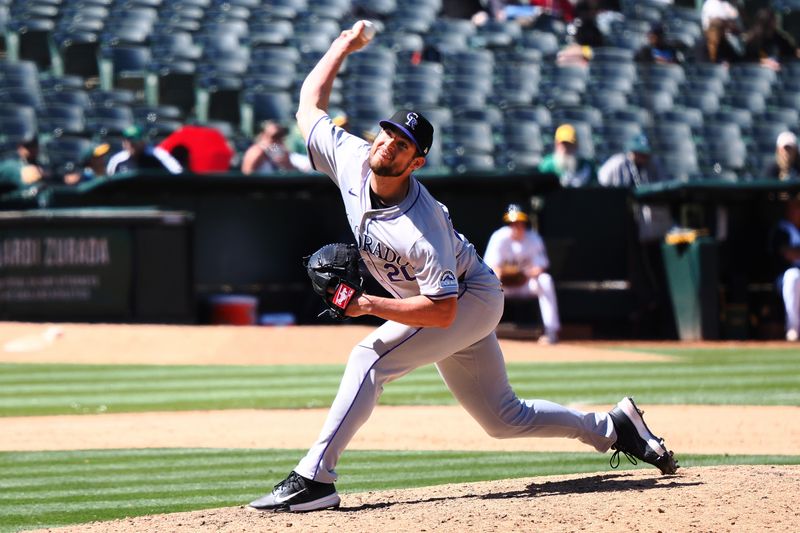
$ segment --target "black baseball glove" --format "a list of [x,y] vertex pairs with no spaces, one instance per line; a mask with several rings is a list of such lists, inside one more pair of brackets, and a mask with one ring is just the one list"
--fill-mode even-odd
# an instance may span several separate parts
[[346,317],[345,311],[349,303],[362,293],[363,278],[360,273],[359,265],[360,255],[355,245],[349,244],[335,243],[324,246],[311,255],[303,258],[303,263],[311,280],[314,291],[322,297],[328,308],[318,316],[328,313],[330,317],[342,319]]

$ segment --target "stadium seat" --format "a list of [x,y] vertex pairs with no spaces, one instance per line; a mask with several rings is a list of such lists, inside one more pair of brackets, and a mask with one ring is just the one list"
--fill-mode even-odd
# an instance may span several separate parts
[[54,172],[60,172],[76,170],[82,158],[84,153],[92,147],[93,141],[86,137],[62,136],[50,138],[43,143],[43,151],[49,166]]
[[631,97],[631,101],[637,105],[649,110],[652,114],[657,114],[673,108],[675,103],[673,94],[668,91],[659,91],[641,90],[634,93]]
[[602,113],[594,107],[584,105],[582,106],[561,106],[552,108],[551,111],[552,120],[556,123],[575,122],[584,122],[588,124],[593,128],[599,128],[603,121]]
[[743,91],[734,91],[728,90],[723,97],[721,103],[726,106],[734,108],[745,109],[749,111],[753,114],[758,114],[764,112],[767,107],[765,95],[759,92]]
[[554,34],[536,30],[522,32],[517,45],[523,48],[531,48],[539,51],[545,60],[552,60],[556,55],[560,48],[559,38]]
[[226,73],[214,74],[198,75],[196,82],[196,98],[195,113],[199,120],[204,121],[210,120],[225,121],[235,125],[239,125],[242,119],[240,109],[240,99],[243,93],[243,83],[240,78]]
[[400,107],[410,107],[422,105],[435,105],[439,103],[443,88],[443,83],[442,78],[413,76],[398,80],[395,85],[395,103]]
[[147,87],[151,87],[155,94],[154,98],[147,100],[150,104],[172,105],[180,108],[184,116],[188,116],[194,109],[196,101],[195,87],[196,69],[193,62],[176,59],[167,59],[162,61],[157,61],[150,65]]
[[110,89],[108,90],[96,88],[88,92],[93,107],[109,107],[120,106],[128,107],[136,102],[136,95],[131,91],[127,89]]
[[603,161],[612,155],[626,150],[628,140],[633,138],[636,135],[644,133],[644,129],[640,123],[636,121],[613,119],[606,119],[603,123],[598,132],[599,141],[597,150],[601,156],[598,160]]
[[116,103],[112,106],[96,106],[90,109],[85,112],[86,124],[87,130],[91,131],[97,136],[101,138],[113,136],[120,136],[125,129],[134,124],[134,118],[130,107],[126,105]]
[[41,106],[37,111],[37,116],[38,132],[43,135],[50,136],[75,135],[81,135],[85,133],[84,107],[78,105],[58,104],[49,104]]
[[494,139],[492,127],[491,123],[461,119],[454,115],[451,125],[447,128],[447,132],[450,139],[449,147],[445,144],[445,150],[452,151],[457,154],[492,154],[494,151]]
[[347,15],[351,8],[350,0],[314,0],[308,2],[307,10],[310,14],[315,15],[321,18],[327,18],[333,20],[341,20]]
[[100,85],[105,89],[117,88],[128,89],[135,91],[144,91],[146,73],[152,60],[151,52],[148,47],[127,45],[108,48],[101,50],[100,71]]
[[787,122],[759,120],[752,125],[751,130],[752,143],[757,151],[774,151],[777,139],[779,134],[784,131],[792,131],[798,129]]
[[55,28],[55,21],[50,18],[38,17],[32,13],[10,22],[10,33],[16,41],[10,47],[16,55],[11,59],[17,59],[33,61],[40,70],[49,70],[52,65],[52,53],[53,35]]
[[472,46],[482,48],[510,48],[516,45],[522,34],[522,28],[516,21],[510,20],[504,20],[490,19],[483,24],[478,26],[476,33],[471,40]]
[[249,47],[254,48],[261,46],[268,46],[283,45],[293,37],[294,33],[294,29],[292,21],[281,19],[275,20],[254,20],[249,26],[249,34],[246,42]]
[[720,96],[710,91],[709,92],[693,93],[686,92],[681,94],[676,102],[686,107],[694,108],[700,110],[704,115],[712,113],[716,111],[720,108]]
[[84,81],[81,77],[73,75],[57,75],[44,73],[38,77],[39,87],[44,91],[82,90],[85,89]]
[[697,179],[700,177],[700,168],[697,159],[697,155],[695,149],[690,149],[682,153],[679,151],[663,152],[659,153],[659,158],[666,174],[673,180],[686,181]]
[[693,132],[698,132],[703,125],[704,121],[704,117],[701,111],[695,108],[691,108],[679,106],[672,107],[655,114],[655,122],[665,121],[670,122],[682,122],[688,124]]
[[84,78],[93,78],[99,76],[99,68],[98,55],[100,47],[98,34],[92,31],[88,31],[77,28],[69,28],[55,36],[56,45],[62,66],[63,74],[74,75]]
[[746,109],[740,108],[724,108],[705,115],[707,121],[712,122],[723,122],[734,123],[738,125],[741,132],[744,133],[749,131],[753,125],[753,114]]
[[593,49],[592,60],[591,58],[590,68],[600,65],[606,65],[627,64],[634,68],[633,62],[635,51],[631,49],[611,46],[604,46]]
[[392,15],[398,8],[398,0],[352,0],[352,7],[355,12],[359,13],[367,18],[383,18]]
[[27,118],[20,115],[14,116],[11,115],[3,117],[0,121],[0,138],[7,142],[14,144],[22,140],[28,139],[37,134],[37,127],[35,121],[32,121]]
[[290,93],[283,91],[277,92],[245,91],[243,94],[241,130],[250,135],[254,134],[256,126],[265,120],[273,120],[285,124],[291,121],[293,117],[294,109]]
[[544,149],[544,143],[540,126],[536,122],[524,120],[506,120],[502,126],[502,149],[519,154],[530,152],[541,155]]
[[626,107],[629,103],[627,94],[621,91],[596,88],[590,86],[584,98],[585,103],[603,112]]
[[456,173],[464,173],[472,171],[491,171],[495,169],[495,161],[493,155],[482,153],[474,153],[470,154],[458,154],[451,156],[446,156],[444,159],[445,164]]
[[528,121],[537,123],[543,129],[551,129],[553,122],[552,115],[549,109],[543,106],[533,105],[522,105],[520,106],[510,106],[504,109],[504,117],[507,122],[520,121]]
[[43,102],[42,94],[39,92],[32,91],[26,88],[14,87],[8,87],[6,88],[0,88],[0,101],[7,104],[13,104],[27,106],[34,108],[37,108],[41,106]]

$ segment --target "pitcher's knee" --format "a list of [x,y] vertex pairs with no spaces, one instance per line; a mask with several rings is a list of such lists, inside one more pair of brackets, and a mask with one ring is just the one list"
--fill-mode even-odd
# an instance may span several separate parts
[[358,345],[357,345],[351,350],[347,365],[354,364],[361,366],[371,367],[379,357],[374,350]]
[[495,439],[503,439],[518,438],[525,428],[511,424],[498,419],[490,423],[483,423],[482,427],[488,436]]

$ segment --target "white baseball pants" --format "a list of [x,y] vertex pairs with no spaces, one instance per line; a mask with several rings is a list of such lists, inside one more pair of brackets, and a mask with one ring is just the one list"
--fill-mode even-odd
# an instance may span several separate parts
[[545,271],[536,278],[530,278],[527,284],[519,287],[505,288],[503,289],[506,295],[510,297],[518,297],[535,296],[538,298],[541,316],[546,334],[556,334],[561,329],[555,288],[552,276]]
[[335,468],[339,458],[358,429],[368,420],[386,383],[394,380],[423,365],[434,363],[446,385],[458,401],[490,436],[497,438],[532,437],[560,437],[575,438],[604,453],[617,440],[613,425],[607,413],[585,413],[543,400],[525,400],[517,398],[508,381],[504,359],[494,331],[502,315],[504,295],[500,290],[474,289],[467,287],[460,296],[457,317],[449,328],[414,328],[390,321],[379,327],[352,350],[338,391],[318,439],[294,470],[299,474],[319,482],[331,483],[337,480]]
[[786,320],[786,330],[793,329],[796,331],[800,330],[800,268],[794,267],[786,270],[783,276],[782,283],[782,295],[785,308]]

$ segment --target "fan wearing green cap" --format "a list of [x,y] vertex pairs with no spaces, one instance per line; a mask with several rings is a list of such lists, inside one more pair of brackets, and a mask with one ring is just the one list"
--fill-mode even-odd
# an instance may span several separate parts
[[[626,143],[625,150],[611,156],[600,168],[598,172],[598,182],[603,187],[633,188],[670,179],[662,168],[658,160],[652,152],[651,146],[647,137],[642,133],[632,136]],[[674,219],[669,207],[665,205],[635,203],[633,208],[638,228],[640,242],[658,243],[669,229],[675,224]]]
[[134,172],[138,170],[161,170],[174,174],[181,173],[183,169],[180,163],[167,151],[150,143],[143,129],[137,125],[132,125],[122,131],[123,143],[123,149],[112,156],[107,164],[107,174],[112,175],[125,172]]
[[625,151],[612,155],[601,167],[598,172],[598,181],[602,186],[611,187],[633,187],[665,180],[664,173],[658,162],[652,155],[652,150],[647,137],[643,134],[636,134],[626,143]]

